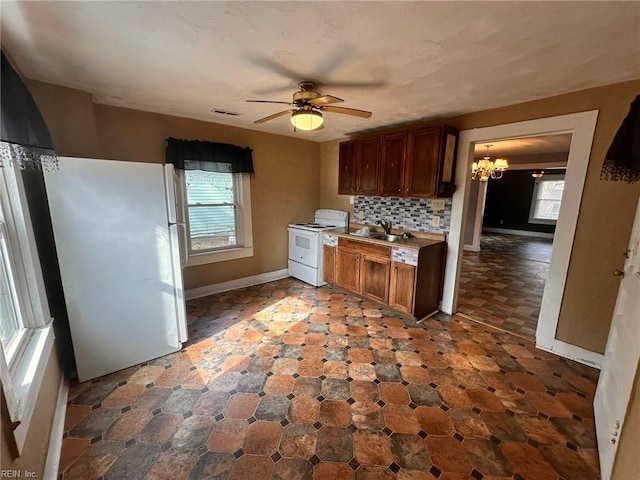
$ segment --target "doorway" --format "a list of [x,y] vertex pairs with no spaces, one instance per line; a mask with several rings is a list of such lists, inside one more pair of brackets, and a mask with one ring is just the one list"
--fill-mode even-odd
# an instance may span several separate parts
[[556,229],[547,281],[545,286],[536,333],[536,347],[599,368],[602,361],[602,355],[556,339],[556,332],[582,194],[598,112],[591,111],[462,131],[459,135],[456,175],[457,188],[452,201],[451,229],[447,240],[448,252],[441,309],[446,313],[453,314],[457,309],[457,298],[464,239],[463,226],[467,216],[467,204],[470,193],[470,176],[475,143],[487,143],[516,138],[568,133],[572,134],[562,206],[559,215],[560,228]]
[[560,208],[571,138],[571,133],[514,139],[484,144],[476,143],[474,149],[474,162],[487,158],[492,162],[499,158],[507,160],[510,167],[502,173],[496,171],[487,181],[475,180],[471,182],[464,233],[464,245],[458,294],[458,313],[474,321],[486,324],[529,339],[534,339],[546,280],[548,275],[554,234]]

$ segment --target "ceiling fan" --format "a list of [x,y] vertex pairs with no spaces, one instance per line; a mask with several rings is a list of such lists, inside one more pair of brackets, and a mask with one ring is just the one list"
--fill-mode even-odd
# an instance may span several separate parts
[[323,95],[316,90],[316,84],[311,81],[303,81],[298,84],[299,91],[294,92],[292,102],[261,100],[247,100],[247,102],[267,103],[282,104],[289,105],[294,108],[282,111],[257,120],[253,123],[263,123],[291,113],[291,122],[295,129],[308,130],[318,130],[324,128],[322,112],[339,113],[365,118],[370,118],[373,112],[349,108],[333,106],[330,104],[343,102],[344,100],[334,96],[328,95]]

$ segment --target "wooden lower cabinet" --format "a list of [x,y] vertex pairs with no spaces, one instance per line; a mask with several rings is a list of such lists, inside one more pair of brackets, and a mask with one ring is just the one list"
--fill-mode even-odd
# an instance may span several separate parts
[[438,311],[442,290],[446,245],[443,241],[412,250],[401,245],[385,246],[361,241],[348,237],[338,237],[337,247],[324,245],[324,277],[326,281],[347,290],[388,305],[397,311],[411,315],[418,319],[427,317]]
[[361,256],[360,273],[360,285],[359,293],[372,299],[386,303],[388,302],[389,294],[390,261],[388,257],[387,258],[365,255]]
[[324,281],[328,283],[332,284],[336,283],[336,247],[325,245],[323,245],[323,273]]
[[335,273],[336,277],[335,281],[337,285],[347,290],[359,293],[360,267],[360,253],[357,251],[338,247],[336,252]]
[[410,314],[414,314],[414,300],[415,290],[416,270],[415,266],[393,261],[391,267],[389,293],[389,305],[395,309]]

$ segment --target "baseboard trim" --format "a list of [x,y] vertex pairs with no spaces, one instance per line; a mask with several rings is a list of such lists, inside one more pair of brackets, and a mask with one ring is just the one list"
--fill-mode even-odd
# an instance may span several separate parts
[[188,300],[208,296],[214,294],[269,282],[289,277],[288,269],[280,269],[282,270],[273,271],[229,281],[190,289],[185,291],[185,298]]
[[590,351],[583,348],[556,339],[555,338],[550,346],[543,345],[536,342],[536,348],[546,351],[594,368],[601,370],[604,356],[602,354]]
[[480,248],[473,246],[475,245],[470,245],[466,244],[463,247],[464,251],[471,251],[476,253],[480,252]]
[[554,233],[539,232],[519,230],[508,229],[494,228],[492,227],[482,228],[482,232],[492,233],[496,233],[521,236],[530,237],[541,238],[554,239]]
[[44,473],[44,480],[56,480],[58,477],[62,447],[69,387],[66,374],[63,370],[59,387],[57,400],[48,449]]

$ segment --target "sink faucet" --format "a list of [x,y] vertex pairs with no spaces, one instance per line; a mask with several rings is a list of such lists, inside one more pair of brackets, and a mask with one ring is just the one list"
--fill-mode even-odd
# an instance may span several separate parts
[[391,223],[383,219],[376,221],[376,224],[381,225],[386,235],[387,233],[387,235],[391,234]]

